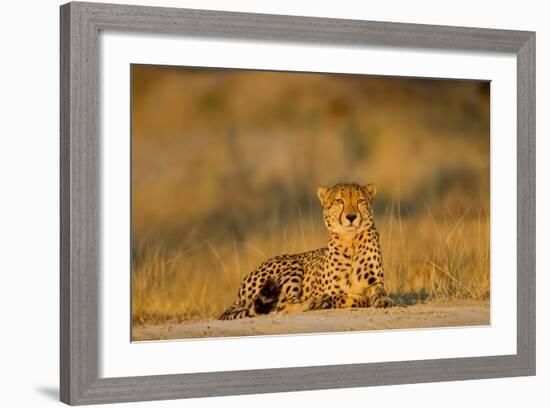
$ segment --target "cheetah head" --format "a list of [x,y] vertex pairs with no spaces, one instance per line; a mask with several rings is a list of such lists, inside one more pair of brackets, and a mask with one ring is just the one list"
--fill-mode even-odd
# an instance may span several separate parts
[[376,192],[376,187],[371,183],[362,186],[354,183],[348,184],[339,184],[330,188],[318,187],[317,194],[323,207],[323,214],[325,225],[329,231],[342,235],[352,236],[361,232],[369,228],[373,223],[373,212],[372,205]]

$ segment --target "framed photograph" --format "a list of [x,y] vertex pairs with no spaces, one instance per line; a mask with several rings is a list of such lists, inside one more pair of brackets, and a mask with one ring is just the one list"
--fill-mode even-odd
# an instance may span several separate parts
[[61,401],[72,405],[535,375],[535,34],[531,32],[71,2],[61,7]]

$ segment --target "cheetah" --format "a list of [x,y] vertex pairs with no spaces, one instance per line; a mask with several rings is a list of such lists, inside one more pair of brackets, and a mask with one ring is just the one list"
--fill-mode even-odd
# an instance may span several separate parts
[[392,301],[387,295],[383,285],[384,274],[378,233],[374,224],[373,203],[376,193],[374,184],[359,185],[354,183],[342,183],[330,188],[318,187],[317,194],[323,208],[324,223],[328,231],[329,241],[326,247],[291,255],[281,255],[268,259],[244,278],[238,291],[237,299],[218,319],[229,320],[271,313],[295,312],[319,309],[365,307],[373,306],[378,308],[392,306]]

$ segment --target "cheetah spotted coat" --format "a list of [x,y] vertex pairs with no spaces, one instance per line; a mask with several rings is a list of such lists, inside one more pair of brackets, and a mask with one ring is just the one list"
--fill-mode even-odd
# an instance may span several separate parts
[[248,274],[241,283],[236,301],[219,317],[223,320],[228,320],[276,312],[286,312],[333,308],[366,307],[387,307],[392,304],[383,287],[384,274],[378,233],[374,224],[372,205],[376,192],[375,185],[339,184],[331,188],[318,188],[318,195],[322,205],[324,221],[329,233],[329,241],[326,247],[298,254],[277,256],[267,260],[254,271]]

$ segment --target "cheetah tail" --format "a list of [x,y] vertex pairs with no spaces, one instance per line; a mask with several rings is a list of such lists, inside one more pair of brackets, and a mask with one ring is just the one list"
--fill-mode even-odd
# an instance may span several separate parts
[[242,318],[247,317],[251,317],[254,315],[251,307],[249,306],[247,307],[236,304],[233,304],[224,312],[217,318],[220,320],[233,320]]
[[275,279],[271,278],[268,278],[260,290],[257,296],[250,305],[246,306],[237,302],[233,304],[223,313],[217,318],[220,320],[232,320],[255,316],[259,314],[267,314],[274,310],[278,301],[280,293],[280,288]]

